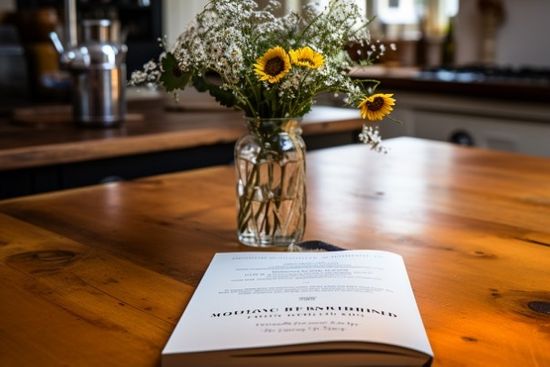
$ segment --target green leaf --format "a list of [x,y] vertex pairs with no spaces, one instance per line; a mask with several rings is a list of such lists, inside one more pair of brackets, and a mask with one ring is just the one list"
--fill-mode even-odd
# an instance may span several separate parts
[[311,111],[312,106],[313,102],[309,102],[311,103],[306,103],[302,109],[298,111],[296,115],[298,116],[302,116]]
[[200,92],[204,92],[208,91],[221,105],[228,107],[232,107],[236,105],[237,101],[234,95],[229,91],[223,90],[218,86],[214,84],[210,83],[203,77],[193,76],[192,82],[194,87]]
[[188,83],[191,76],[191,72],[184,72],[180,69],[176,59],[173,54],[167,53],[165,57],[162,60],[162,74],[159,80],[167,91],[172,91],[178,89],[183,89]]

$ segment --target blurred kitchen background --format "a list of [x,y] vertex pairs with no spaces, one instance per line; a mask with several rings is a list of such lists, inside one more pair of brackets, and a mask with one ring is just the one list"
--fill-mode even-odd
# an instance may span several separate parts
[[[550,157],[550,21],[550,0],[356,0],[367,16],[376,18],[371,27],[373,40],[385,45],[389,51],[391,43],[397,45],[397,52],[387,51],[374,66],[353,71],[358,78],[379,78],[382,82],[382,90],[395,93],[399,104],[394,116],[404,124],[384,122],[381,126],[384,137],[405,135]],[[14,107],[67,102],[70,97],[69,77],[59,68],[58,56],[47,34],[54,30],[63,33],[64,0],[0,0],[0,112],[7,115]],[[109,18],[119,27],[122,40],[128,47],[126,63],[128,74],[159,53],[158,40],[165,34],[170,44],[208,0],[77,0],[77,19]],[[303,2],[299,0],[284,0],[281,12],[298,11]],[[339,96],[321,96],[318,103],[339,106],[343,103]],[[136,94],[130,89],[127,94],[130,101]],[[329,0],[321,0],[318,6],[325,6]]]

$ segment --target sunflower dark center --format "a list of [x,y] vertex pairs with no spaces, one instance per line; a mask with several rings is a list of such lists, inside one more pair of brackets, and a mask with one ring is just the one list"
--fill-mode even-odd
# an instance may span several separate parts
[[307,58],[300,58],[298,61],[300,62],[309,64],[310,66],[314,66],[314,64],[312,60]]
[[178,65],[174,65],[172,69],[172,74],[177,78],[181,77],[183,73],[182,72]]
[[384,105],[384,99],[381,97],[375,97],[373,101],[371,102],[367,102],[367,108],[371,111],[377,111],[381,109]]
[[265,73],[271,76],[275,76],[282,72],[284,69],[284,61],[279,57],[275,57],[268,60],[265,65]]

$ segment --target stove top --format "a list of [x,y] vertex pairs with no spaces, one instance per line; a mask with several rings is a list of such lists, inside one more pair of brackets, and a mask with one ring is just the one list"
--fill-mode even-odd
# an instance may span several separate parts
[[486,82],[508,84],[524,84],[550,87],[550,68],[537,68],[525,67],[521,68],[503,67],[492,67],[473,65],[474,66],[454,67],[440,67],[424,69],[420,71],[418,78],[424,80],[434,80],[452,82],[461,82],[468,83],[477,82],[481,83]]

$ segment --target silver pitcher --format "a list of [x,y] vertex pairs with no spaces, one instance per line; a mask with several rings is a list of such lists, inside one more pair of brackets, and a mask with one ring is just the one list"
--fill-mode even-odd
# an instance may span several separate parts
[[77,41],[69,39],[67,47],[63,47],[56,34],[49,35],[59,53],[61,66],[70,72],[73,82],[73,109],[76,122],[84,126],[90,126],[109,127],[118,125],[124,120],[126,111],[125,87],[126,83],[126,67],[125,62],[127,47],[120,42],[118,32],[111,21],[106,19],[98,20],[83,20],[82,25],[82,39],[80,43],[70,46]]

